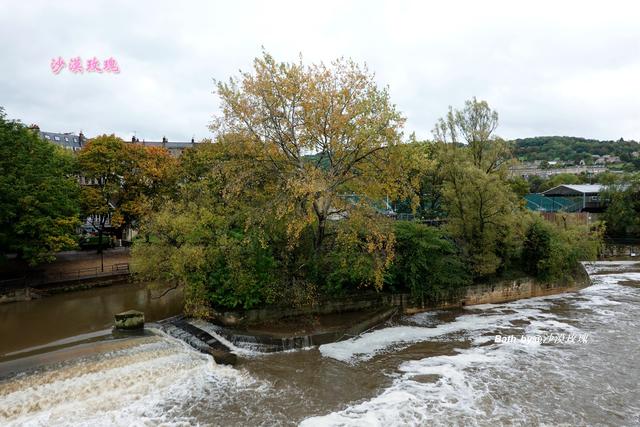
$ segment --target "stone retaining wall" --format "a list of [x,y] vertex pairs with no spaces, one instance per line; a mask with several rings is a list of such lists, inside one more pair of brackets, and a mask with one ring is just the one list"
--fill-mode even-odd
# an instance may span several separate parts
[[453,289],[443,294],[426,301],[422,304],[417,304],[406,294],[371,293],[343,298],[322,300],[311,306],[305,307],[273,306],[255,310],[216,312],[209,321],[226,326],[240,326],[273,321],[289,317],[309,315],[337,313],[351,311],[384,307],[398,307],[404,314],[410,314],[428,310],[460,307],[470,305],[507,302],[527,298],[574,291],[590,285],[591,281],[584,267],[581,265],[570,281],[555,283],[542,283],[530,277],[522,277],[515,279],[505,279]]

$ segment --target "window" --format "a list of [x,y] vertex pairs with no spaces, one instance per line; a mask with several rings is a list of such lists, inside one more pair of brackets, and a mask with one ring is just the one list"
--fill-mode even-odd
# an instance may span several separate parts
[[54,136],[54,138],[56,141],[60,141],[60,137],[58,136]]
[[70,142],[69,141],[68,137],[64,137],[64,139],[66,142]]
[[45,135],[45,138],[50,140],[52,138],[48,135]]

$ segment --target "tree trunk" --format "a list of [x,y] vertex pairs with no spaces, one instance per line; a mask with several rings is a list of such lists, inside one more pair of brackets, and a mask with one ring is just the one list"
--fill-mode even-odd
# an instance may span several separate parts
[[318,218],[318,228],[316,233],[314,245],[316,253],[316,254],[320,253],[322,246],[324,240],[325,234],[326,219],[321,215]]
[[102,241],[103,231],[103,227],[101,226],[98,232],[98,252],[96,253],[100,254],[103,252]]

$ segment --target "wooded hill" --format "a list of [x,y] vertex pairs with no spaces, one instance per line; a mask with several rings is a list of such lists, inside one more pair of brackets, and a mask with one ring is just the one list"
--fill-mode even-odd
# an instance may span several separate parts
[[540,137],[524,138],[514,140],[514,155],[522,161],[551,161],[555,160],[579,162],[582,160],[591,161],[593,155],[602,156],[606,155],[619,156],[622,162],[631,162],[634,158],[632,153],[640,151],[640,144],[635,141],[625,141],[622,138],[616,141],[605,141],[575,137],[561,136],[542,136]]

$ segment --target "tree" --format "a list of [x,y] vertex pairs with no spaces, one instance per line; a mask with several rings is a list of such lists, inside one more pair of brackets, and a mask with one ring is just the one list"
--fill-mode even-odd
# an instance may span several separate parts
[[442,218],[445,214],[442,204],[442,189],[444,181],[443,172],[443,164],[440,160],[440,153],[443,148],[441,143],[426,141],[416,141],[414,136],[412,135],[408,144],[399,147],[405,154],[401,163],[405,171],[405,179],[408,183],[407,188],[412,189],[416,192],[410,201],[419,217],[425,219],[435,219]]
[[87,185],[82,186],[81,198],[82,214],[90,218],[92,224],[98,231],[99,252],[102,253],[104,232],[107,224],[116,227],[120,226],[123,216],[119,208],[122,200],[123,178],[127,169],[127,160],[125,154],[124,141],[114,135],[102,135],[88,141],[78,156],[78,161],[80,172]]
[[608,201],[608,206],[603,215],[603,219],[606,225],[607,234],[614,236],[636,236],[640,234],[640,180],[638,176],[632,176],[627,184],[611,184],[601,196],[601,198]]
[[591,261],[596,259],[599,252],[602,236],[602,230],[599,226],[592,230],[587,226],[572,220],[570,216],[564,218],[561,225],[557,223],[542,220],[539,216],[534,216],[527,229],[522,252],[522,263],[525,271],[541,280],[549,282],[559,280],[572,280],[576,270],[582,261]]
[[[442,195],[448,221],[447,228],[458,241],[471,264],[471,269],[476,277],[494,274],[499,268],[504,268],[514,252],[514,241],[518,233],[517,221],[515,217],[518,207],[515,196],[510,187],[507,179],[508,166],[512,159],[506,143],[501,139],[493,135],[498,123],[498,116],[485,101],[478,101],[474,98],[466,102],[464,110],[454,110],[450,108],[446,117],[439,120],[433,131],[436,142],[440,147],[438,153],[441,173],[443,178]],[[460,136],[464,138],[464,143],[460,143]]]
[[123,159],[125,163],[122,179],[122,187],[121,200],[118,212],[120,217],[117,222],[125,226],[135,226],[145,217],[158,210],[164,199],[172,194],[176,177],[176,171],[177,161],[166,148],[154,146],[146,146],[138,144],[123,144],[124,154]]
[[161,204],[158,210],[144,219],[141,231],[151,239],[135,241],[132,252],[133,268],[142,280],[163,282],[185,287],[185,312],[197,316],[208,316],[210,307],[247,308],[281,299],[280,262],[286,262],[285,237],[286,223],[264,214],[263,207],[269,203],[275,188],[272,177],[265,168],[259,168],[264,162],[254,162],[258,152],[255,146],[234,139],[231,134],[215,143],[202,142],[195,148],[185,150],[179,161],[176,193]]
[[544,223],[541,219],[537,218],[531,224],[527,230],[523,246],[522,259],[525,272],[532,274],[533,276],[537,276],[543,272],[544,262],[551,257],[552,246],[552,238],[551,225]]
[[505,141],[493,134],[498,125],[498,113],[490,108],[486,101],[479,101],[474,97],[470,100],[466,100],[463,110],[453,110],[451,106],[446,116],[439,119],[433,130],[434,137],[437,142],[448,143],[454,145],[466,144],[472,160],[473,165],[487,173],[507,169],[508,163],[513,159],[508,145]]
[[160,200],[172,190],[176,162],[166,149],[159,147],[148,147],[137,144],[129,144],[114,135],[102,135],[88,141],[79,154],[78,159],[81,174],[87,183],[82,189],[82,210],[99,232],[100,252],[102,248],[102,237],[107,224],[116,229],[121,229],[135,224],[142,218],[159,207]]
[[177,193],[144,223],[144,230],[154,237],[148,242],[135,242],[134,250],[135,267],[142,277],[165,279],[185,288],[188,310],[193,313],[207,313],[207,307],[249,307],[274,301],[308,301],[318,293],[341,293],[367,286],[380,289],[394,254],[394,240],[385,200],[414,195],[412,180],[405,176],[404,161],[412,156],[400,147],[401,129],[404,120],[391,103],[387,90],[376,87],[372,74],[351,61],[340,59],[329,66],[277,63],[268,53],[254,61],[254,69],[217,86],[223,114],[212,123],[213,141],[186,151],[180,159]]
[[19,122],[8,120],[0,108],[0,256],[5,257],[10,253],[15,253],[32,265],[42,262],[53,260],[56,252],[76,246],[75,229],[78,224],[78,184],[73,172],[73,159],[70,154],[50,143],[41,139],[39,135]]
[[530,192],[530,185],[528,181],[521,177],[517,176],[509,179],[508,182],[511,189],[517,196],[521,198]]
[[[356,207],[341,195],[350,192],[373,199],[396,195],[402,188],[397,176],[393,176],[389,158],[394,153],[391,149],[399,143],[404,119],[390,102],[387,89],[377,88],[373,76],[352,61],[339,59],[329,67],[324,64],[305,66],[301,63],[278,63],[267,53],[254,60],[254,73],[242,73],[240,78],[217,84],[224,114],[211,127],[217,134],[232,133],[241,136],[260,149],[259,158],[276,178],[279,191],[274,195],[277,199],[274,214],[281,217],[286,213],[290,215],[289,236],[295,240],[304,228],[311,225],[313,229],[315,252],[321,254],[327,230],[327,223],[332,215],[343,214]],[[314,154],[313,161],[306,161],[305,154]]]
[[426,299],[435,299],[449,289],[469,284],[471,283],[471,278],[466,266],[460,258],[456,247],[440,230],[417,223],[398,221],[395,227],[396,241],[396,257],[388,275],[388,281],[398,289],[408,289],[414,297],[424,305]]
[[515,196],[505,181],[497,174],[488,174],[464,159],[464,151],[447,157],[449,161],[445,170],[445,183],[443,189],[443,197],[448,215],[447,229],[458,239],[471,265],[472,272],[478,277],[493,274],[507,262],[518,231],[516,213],[518,209]]

